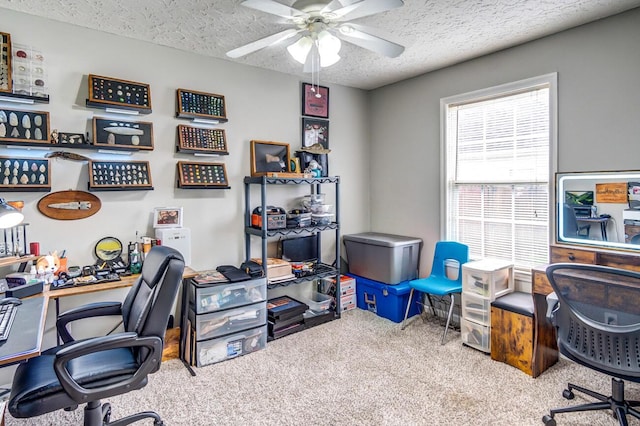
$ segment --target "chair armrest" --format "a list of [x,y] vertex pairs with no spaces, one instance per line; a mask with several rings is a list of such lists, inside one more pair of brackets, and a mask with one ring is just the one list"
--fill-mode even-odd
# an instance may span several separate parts
[[[127,392],[138,387],[152,371],[156,371],[162,359],[162,339],[156,336],[140,337],[135,332],[127,332],[117,334],[78,341],[65,346],[57,352],[54,362],[54,370],[62,386],[72,399],[80,404]],[[117,383],[97,387],[87,388],[81,386],[70,375],[67,365],[71,360],[89,354],[119,348],[133,348],[142,347],[148,349],[146,357],[132,376]]]
[[546,318],[550,321],[555,325],[555,313],[559,306],[558,297],[554,291],[546,296],[547,307]]
[[56,321],[56,327],[58,334],[64,343],[68,343],[74,341],[67,327],[68,323],[81,319],[93,317],[122,315],[121,302],[98,302],[80,306],[67,311],[59,315]]

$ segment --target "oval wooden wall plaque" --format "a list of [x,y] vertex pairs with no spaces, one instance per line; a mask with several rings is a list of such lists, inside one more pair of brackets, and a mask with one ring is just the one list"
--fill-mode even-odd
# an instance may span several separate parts
[[49,194],[42,198],[38,203],[38,210],[44,215],[51,218],[61,220],[73,220],[86,218],[92,216],[100,210],[101,206],[101,202],[98,197],[88,192],[70,190],[68,191],[60,191]]

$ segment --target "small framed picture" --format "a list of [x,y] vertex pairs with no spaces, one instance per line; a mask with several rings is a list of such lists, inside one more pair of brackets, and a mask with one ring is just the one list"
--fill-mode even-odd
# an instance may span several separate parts
[[80,133],[75,133],[57,132],[57,143],[67,145],[88,145],[87,141],[84,134]]
[[317,85],[313,85],[309,83],[302,83],[302,115],[327,119],[329,118],[329,88],[327,87]]
[[290,159],[289,144],[285,143],[266,141],[259,141],[253,140],[251,143],[251,176],[262,176],[270,172],[290,172],[289,157]]
[[183,224],[183,211],[182,207],[158,207],[154,209],[154,221],[153,228],[181,228]]
[[303,117],[302,120],[302,147],[310,147],[316,144],[320,144],[325,148],[329,148],[329,121],[327,120],[318,119]]

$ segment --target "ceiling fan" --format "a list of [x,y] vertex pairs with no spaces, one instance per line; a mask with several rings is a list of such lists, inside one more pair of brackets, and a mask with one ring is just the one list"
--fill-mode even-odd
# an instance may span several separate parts
[[380,13],[403,6],[403,0],[298,0],[290,7],[274,0],[244,0],[241,5],[283,18],[294,27],[252,42],[227,52],[227,57],[238,58],[297,36],[297,40],[286,48],[293,58],[304,65],[304,72],[312,72],[319,67],[325,67],[335,64],[340,58],[341,40],[391,58],[399,56],[404,50],[404,46],[382,37],[376,29],[350,21]]

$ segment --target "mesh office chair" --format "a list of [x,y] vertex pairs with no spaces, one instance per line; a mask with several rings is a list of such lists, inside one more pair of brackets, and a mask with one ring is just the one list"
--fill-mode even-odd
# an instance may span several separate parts
[[543,417],[543,423],[548,426],[556,426],[555,415],[559,413],[600,410],[612,410],[620,425],[627,425],[626,414],[640,419],[640,412],[632,407],[640,406],[640,401],[626,401],[624,394],[624,380],[640,382],[640,306],[637,302],[640,298],[640,273],[603,266],[559,263],[549,266],[546,272],[554,292],[547,299],[549,307],[547,315],[557,330],[557,342],[560,353],[581,365],[612,376],[612,396],[606,396],[570,383],[562,395],[568,399],[573,399],[575,390],[595,398],[598,402],[551,410],[549,415]]
[[[405,328],[408,314],[411,304],[413,295],[415,290],[424,293],[429,302],[430,307],[434,316],[437,315],[430,295],[442,297],[450,296],[450,304],[445,327],[441,342],[443,345],[450,324],[454,308],[455,294],[460,294],[462,291],[462,265],[468,261],[468,246],[454,241],[441,241],[436,243],[430,277],[413,280],[409,282],[411,289],[405,314],[401,329]],[[452,260],[458,262],[458,273],[456,279],[450,279],[447,275],[446,262]]]
[[[180,253],[170,247],[154,246],[147,255],[139,278],[129,292],[123,303],[115,302],[98,302],[79,307],[62,314],[57,322],[58,332],[65,343],[21,364],[15,373],[8,408],[12,416],[19,418],[33,417],[61,409],[74,409],[85,402],[84,426],[111,425],[125,425],[146,418],[153,418],[155,426],[164,424],[158,414],[150,411],[136,414],[110,423],[111,410],[109,403],[101,404],[100,399],[122,394],[144,387],[147,383],[147,375],[155,372],[160,368],[164,336],[173,304],[182,279],[184,261]],[[119,315],[123,318],[124,332],[74,341],[66,327],[70,322],[84,318]]]
[[590,224],[580,224],[576,215],[574,208],[568,204],[563,204],[563,225],[564,237],[575,238],[589,238],[590,230]]

